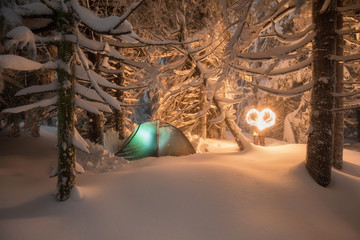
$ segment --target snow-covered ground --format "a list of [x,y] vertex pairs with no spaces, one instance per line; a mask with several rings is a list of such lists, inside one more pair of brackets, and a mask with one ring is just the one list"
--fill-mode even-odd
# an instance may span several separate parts
[[313,240],[327,239],[360,240],[360,152],[345,150],[344,170],[340,171],[334,170],[332,176],[332,182],[328,188],[319,187],[309,176],[304,165],[305,153],[305,145],[283,144],[269,139],[267,147],[255,147],[243,152],[236,152],[236,144],[226,141],[207,141],[206,152],[184,157],[172,157],[148,158],[129,163],[100,149],[93,156],[79,155],[79,162],[85,166],[85,174],[77,176],[77,183],[83,195],[82,199],[73,198],[65,202],[56,202],[52,193],[55,189],[56,179],[49,179],[48,175],[52,167],[56,162],[56,134],[43,127],[40,138],[26,137],[10,138],[1,133],[0,142],[0,239],[6,240],[17,239],[37,240],[42,239],[97,239],[150,240],[248,240],[260,239]]

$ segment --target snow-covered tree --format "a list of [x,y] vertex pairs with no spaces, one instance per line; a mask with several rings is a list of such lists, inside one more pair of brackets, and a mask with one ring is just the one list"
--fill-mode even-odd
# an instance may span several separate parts
[[[15,48],[22,48],[27,47],[32,53],[32,60],[12,54],[0,55],[0,67],[6,69],[29,71],[40,69],[56,69],[56,79],[51,83],[44,85],[33,86],[20,90],[16,95],[22,95],[34,93],[53,91],[58,93],[52,97],[40,100],[34,103],[5,110],[5,112],[16,113],[29,110],[34,108],[55,105],[57,109],[58,123],[58,165],[51,175],[58,175],[57,192],[57,199],[61,201],[68,199],[75,185],[75,173],[82,170],[75,160],[75,146],[88,153],[87,144],[75,128],[75,107],[79,107],[96,114],[101,114],[102,111],[111,112],[109,105],[120,111],[121,103],[104,91],[101,86],[116,89],[127,89],[132,87],[121,87],[108,81],[91,69],[92,63],[86,55],[86,51],[92,51],[122,62],[128,61],[122,55],[107,43],[86,38],[78,29],[83,26],[97,33],[116,37],[123,36],[136,36],[127,17],[144,1],[141,0],[130,5],[123,15],[101,18],[89,10],[79,4],[77,0],[67,0],[65,1],[37,1],[12,8],[1,9],[8,15],[15,12],[19,19],[26,16],[37,17],[41,16],[44,20],[41,24],[48,30],[40,35],[34,35],[30,29],[24,26],[17,26],[6,34],[9,46]],[[40,44],[45,49],[48,44],[56,45],[57,57],[55,61],[37,62],[36,44]],[[55,29],[51,27],[55,24]]]
[[360,47],[357,34],[358,35],[359,30],[357,28],[360,18],[358,12],[359,6],[358,1],[346,0],[348,1],[343,1],[337,0],[337,43],[336,54],[333,58],[337,60],[335,92],[335,124],[334,153],[333,166],[339,169],[342,169],[343,155],[344,129],[344,119],[349,122],[345,117],[350,110],[355,109],[359,106],[359,84],[357,81],[359,74],[358,64]]
[[[206,81],[200,72],[199,67],[202,63],[198,62],[196,56],[199,50],[190,48],[195,46],[198,42],[192,44],[190,43],[163,49],[165,55],[161,58],[162,70],[160,78],[165,88],[165,93],[160,99],[160,105],[156,116],[164,121],[170,122],[181,129],[196,132],[202,137],[206,138],[206,112],[201,116],[196,116],[203,106],[205,101],[204,94],[204,89]],[[168,6],[168,11],[177,18],[173,19],[168,19],[167,22],[170,26],[163,26],[163,35],[170,35],[170,31],[173,33],[171,37],[183,42],[191,42],[191,38],[199,38],[199,33],[202,29],[202,32],[206,31],[204,21],[205,15],[209,14],[209,6],[204,5],[204,8],[198,8],[203,3],[201,1],[195,4],[191,4],[187,1],[176,1],[170,2],[166,1],[162,4],[170,6],[172,3],[175,7],[171,10]]]
[[[304,25],[299,23],[296,30],[291,24],[296,14],[294,14],[297,8],[296,1],[248,1],[242,2],[241,8],[233,8],[232,12],[236,13],[241,9],[242,14],[231,16],[234,33],[228,44],[228,53],[226,61],[231,71],[226,71],[232,75],[236,75],[240,73],[247,76],[243,78],[247,84],[239,86],[239,90],[245,89],[246,94],[238,101],[243,101],[238,105],[245,106],[250,103],[254,105],[258,104],[263,105],[262,99],[256,101],[256,96],[263,96],[263,92],[266,92],[277,97],[270,101],[285,97],[287,98],[300,95],[308,90],[312,87],[313,82],[294,72],[308,66],[312,63],[312,58],[309,52],[309,45],[314,37],[313,24]],[[282,110],[278,111],[284,115],[288,113]],[[248,95],[249,88],[254,95]],[[305,16],[303,23],[308,23]],[[293,103],[292,108],[297,109]]]
[[332,111],[334,106],[334,99],[333,95],[335,80],[335,61],[330,58],[335,53],[336,43],[336,36],[335,32],[336,26],[336,6],[333,1],[322,1],[314,0],[312,8],[314,25],[316,34],[313,45],[313,54],[314,58],[313,65],[313,76],[314,86],[312,90],[310,123],[307,147],[306,165],[309,172],[316,182],[322,186],[326,186],[330,183],[331,177],[331,165],[333,158],[334,115]]
[[204,137],[209,134],[215,124],[209,122],[209,118],[214,112],[210,105],[214,106],[209,100],[211,96],[210,82],[206,81],[216,74],[214,71],[222,62],[210,54],[219,47],[224,39],[223,28],[218,16],[220,10],[216,7],[219,1],[157,1],[155,2],[145,2],[143,5],[148,7],[146,17],[143,21],[147,21],[150,30],[152,26],[156,26],[156,33],[155,37],[159,39],[172,39],[172,43],[162,47],[155,47],[151,49],[153,55],[151,60],[159,64],[160,68],[159,81],[155,84],[153,89],[158,89],[158,92],[152,91],[150,97],[156,95],[159,104],[156,112],[153,118],[162,120],[171,123],[185,131],[191,132]]
[[[319,184],[325,186],[329,183],[331,174],[331,164],[333,160],[333,114],[334,92],[335,60],[345,61],[341,56],[333,57],[336,44],[335,37],[335,28],[336,18],[328,20],[334,15],[336,9],[333,1],[315,1],[310,2],[298,1],[254,1],[249,8],[248,16],[237,21],[238,27],[228,47],[232,49],[228,63],[232,68],[249,74],[270,77],[287,74],[302,69],[307,66],[312,66],[312,81],[304,82],[303,86],[292,86],[296,88],[283,91],[252,82],[252,86],[272,94],[280,96],[290,96],[299,94],[312,89],[309,135],[308,139],[307,166],[310,173]],[[313,4],[312,11],[313,23],[293,33],[285,33],[279,30],[279,21],[290,14],[308,8],[309,4]],[[254,42],[261,38],[267,38],[274,37],[281,43],[273,47],[253,52]],[[261,9],[267,3],[271,5],[269,9]],[[290,121],[290,115],[285,123],[289,125]],[[296,116],[295,111],[291,117]]]

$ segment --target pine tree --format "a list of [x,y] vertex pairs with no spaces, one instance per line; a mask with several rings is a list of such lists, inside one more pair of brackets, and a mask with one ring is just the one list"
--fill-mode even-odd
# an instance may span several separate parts
[[[245,1],[242,8],[234,8],[239,16],[234,16],[234,23],[236,30],[228,44],[228,52],[226,60],[230,68],[232,75],[236,76],[239,72],[245,76],[238,87],[243,97],[238,100],[239,106],[244,107],[238,112],[243,112],[248,105],[254,107],[264,99],[256,100],[257,97],[265,92],[280,98],[289,97],[297,97],[312,88],[314,82],[306,80],[309,78],[301,78],[297,77],[298,71],[306,68],[311,65],[312,61],[311,51],[309,46],[315,35],[312,24],[307,21],[308,15],[306,11],[302,13],[301,23],[296,30],[292,24],[293,18],[300,16],[295,13],[297,9],[295,2],[263,0],[261,1]],[[252,88],[253,96],[248,96],[249,88]],[[282,108],[279,113],[285,112]]]
[[[75,107],[79,107],[92,113],[101,114],[101,111],[112,112],[107,104],[120,111],[120,103],[103,90],[100,86],[118,89],[131,89],[131,87],[125,88],[109,82],[90,68],[91,62],[86,55],[86,50],[96,52],[120,61],[127,61],[120,53],[106,43],[88,39],[80,33],[79,28],[80,21],[86,27],[98,33],[116,36],[124,35],[135,36],[131,25],[126,19],[144,0],[133,3],[121,17],[113,17],[118,21],[108,21],[100,18],[87,9],[79,5],[78,0],[67,0],[62,2],[52,2],[44,1],[22,5],[20,15],[35,17],[46,16],[52,20],[48,26],[45,24],[47,36],[35,36],[30,29],[24,26],[17,26],[5,35],[9,38],[9,46],[14,48],[28,46],[30,51],[36,53],[36,41],[41,42],[43,46],[55,44],[57,48],[57,61],[50,61],[42,63],[36,61],[36,54],[32,54],[33,60],[10,54],[0,56],[0,68],[27,71],[42,69],[56,69],[57,77],[53,82],[43,85],[31,86],[20,90],[17,95],[48,92],[57,92],[56,96],[38,101],[27,105],[7,109],[3,112],[18,113],[38,107],[57,106],[58,130],[58,165],[51,175],[58,176],[57,191],[57,200],[63,201],[69,198],[71,192],[75,185],[75,178],[76,172],[84,170],[76,163],[75,154],[75,147],[89,153],[87,144],[75,128]],[[140,68],[148,65],[130,62]],[[51,23],[56,24],[56,29],[51,29]]]
[[[75,66],[73,57],[75,52],[75,44],[65,39],[66,34],[75,33],[72,12],[68,12],[63,9],[56,9],[56,15],[57,31],[61,34],[62,38],[57,44],[58,54],[58,58],[62,64],[57,68],[58,84],[58,102],[57,106],[58,112],[58,166],[57,199],[61,201],[68,199],[75,184],[75,147],[72,142],[72,138],[74,135],[75,119]],[[70,69],[68,72],[64,66],[68,65]]]
[[[334,128],[334,149],[333,160],[332,165],[338,169],[342,169],[343,165],[343,156],[344,134],[344,111],[335,111]],[[344,64],[337,60],[336,65],[336,70],[335,93],[342,93],[344,90],[343,84],[344,74]],[[344,42],[342,34],[337,34],[336,43],[336,56],[343,56],[344,50]],[[341,13],[337,11],[337,16],[336,29],[340,31],[343,27],[343,17]],[[333,107],[340,109],[344,107],[343,98],[341,97],[335,97],[335,106]],[[342,0],[337,0],[337,7],[342,7]]]
[[334,105],[334,100],[333,96],[335,79],[335,61],[329,58],[335,54],[336,40],[335,30],[336,28],[336,14],[334,1],[332,1],[328,7],[324,6],[325,1],[321,0],[314,0],[312,5],[313,19],[316,34],[313,45],[313,54],[314,58],[313,65],[313,76],[314,86],[312,91],[311,104],[310,128],[307,146],[306,166],[310,174],[319,185],[326,187],[330,183],[331,177],[331,165],[333,156],[334,113],[332,111]]

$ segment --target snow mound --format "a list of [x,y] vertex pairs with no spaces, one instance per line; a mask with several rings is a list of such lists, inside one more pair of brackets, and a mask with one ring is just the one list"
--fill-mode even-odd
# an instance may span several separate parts
[[[104,147],[107,151],[111,153],[115,153],[119,151],[119,147],[123,145],[124,140],[120,140],[119,137],[119,133],[117,132],[112,128],[107,130],[106,131],[104,134]],[[131,133],[131,132],[127,134],[130,135]]]
[[77,161],[86,171],[93,172],[108,172],[116,170],[121,166],[127,164],[128,161],[121,157],[114,156],[114,155],[106,150],[102,145],[94,143],[87,140],[86,141],[89,147],[90,154],[82,151],[77,151]]
[[71,199],[77,201],[81,200],[82,198],[83,200],[83,195],[80,189],[76,184],[71,191],[70,196]]
[[209,146],[208,142],[204,139],[196,135],[187,134],[186,136],[193,146],[197,153],[202,153],[210,151],[208,150]]

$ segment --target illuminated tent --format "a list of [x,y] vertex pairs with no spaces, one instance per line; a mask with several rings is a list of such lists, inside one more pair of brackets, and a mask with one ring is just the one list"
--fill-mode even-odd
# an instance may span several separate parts
[[152,122],[147,122],[140,124],[137,128],[128,138],[124,143],[120,150],[116,155],[126,158],[128,160],[137,160],[145,157],[172,156],[178,156],[194,154],[196,152],[192,145],[182,132],[174,126],[167,123],[159,123],[159,121]]

